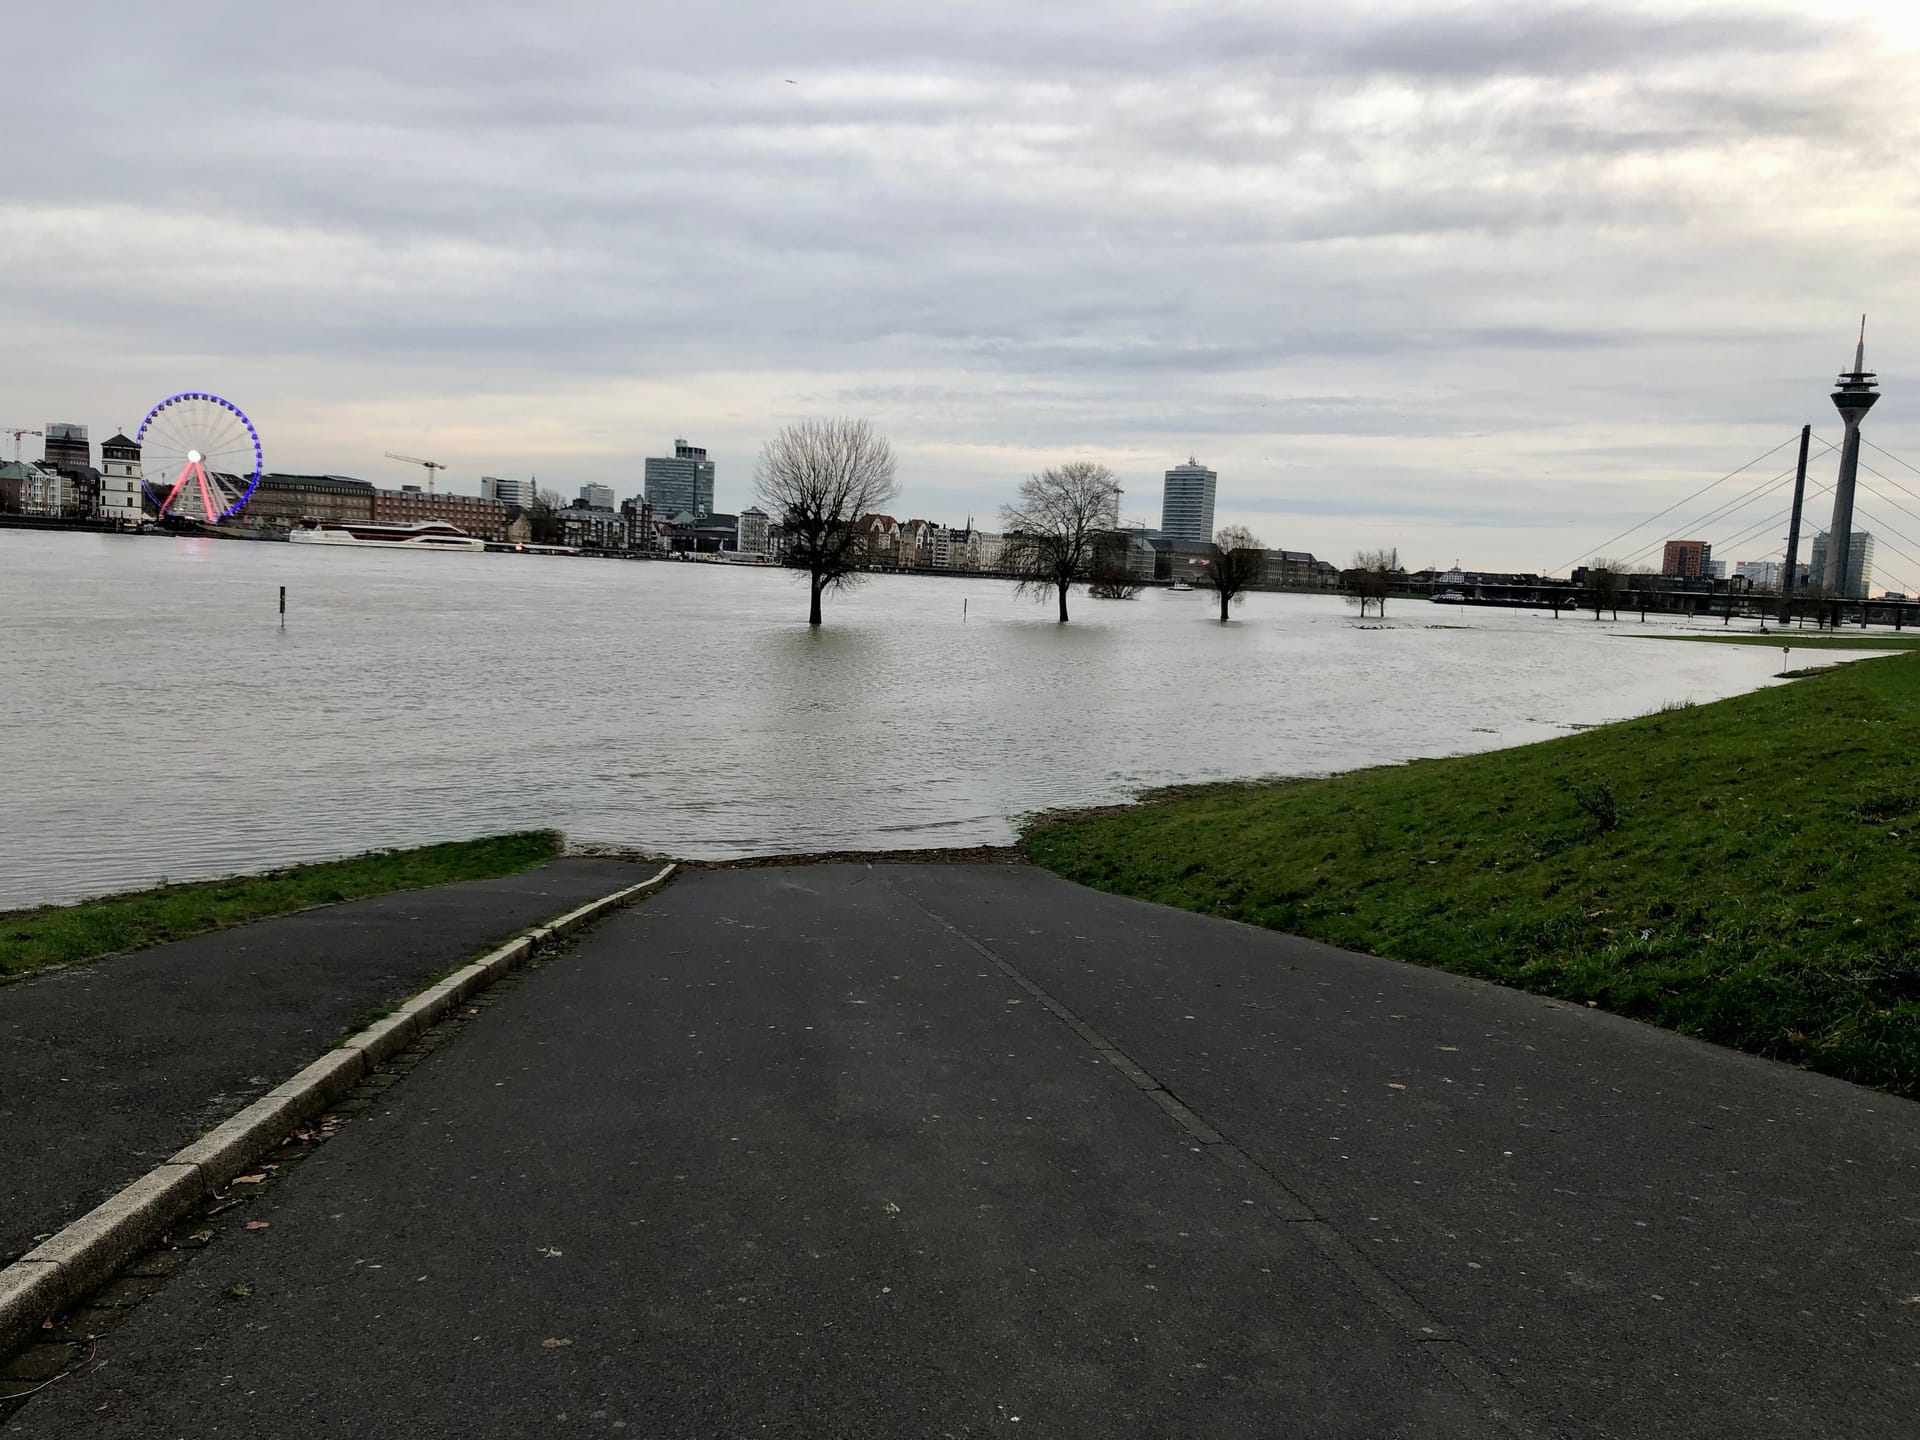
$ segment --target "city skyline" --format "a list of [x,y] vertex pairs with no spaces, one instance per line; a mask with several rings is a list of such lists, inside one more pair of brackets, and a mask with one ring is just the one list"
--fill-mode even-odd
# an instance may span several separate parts
[[[104,113],[23,118],[32,153],[63,182],[49,191],[17,183],[0,275],[14,343],[0,360],[0,423],[38,427],[57,414],[112,434],[173,388],[205,385],[241,399],[271,440],[275,468],[404,481],[385,451],[434,456],[470,491],[480,475],[543,473],[632,493],[636,436],[697,434],[722,472],[720,508],[740,508],[760,442],[796,415],[860,413],[892,438],[922,514],[989,514],[1025,474],[1081,455],[1112,466],[1139,512],[1170,461],[1199,452],[1223,475],[1219,520],[1320,554],[1396,544],[1417,564],[1468,553],[1513,570],[1559,567],[1809,421],[1838,439],[1824,388],[1867,308],[1883,384],[1871,437],[1917,460],[1914,195],[1898,178],[1916,126],[1899,89],[1916,37],[1903,9],[1730,6],[1700,17],[1604,5],[1515,14],[1495,7],[1306,21],[1222,7],[1065,7],[1011,48],[980,44],[992,15],[903,17],[857,7],[621,17],[563,6],[565,43],[498,23],[450,27],[430,9],[386,21],[389,43],[367,57],[355,5],[313,17],[261,16],[223,44],[234,78],[186,108],[168,106],[156,78],[213,11],[28,5],[21,45],[82,55],[117,103]],[[173,158],[157,171],[125,150],[130,124]],[[700,53],[699,72],[665,71],[621,56]],[[506,72],[525,102],[504,112],[483,102]],[[1834,234],[1846,233],[1850,264],[1829,264]]]

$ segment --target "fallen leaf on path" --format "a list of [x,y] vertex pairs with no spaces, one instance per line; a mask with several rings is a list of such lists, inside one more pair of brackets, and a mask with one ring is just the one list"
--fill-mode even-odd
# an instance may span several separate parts
[[244,1228],[249,1231],[256,1231],[263,1230],[270,1227],[270,1222],[255,1220],[246,1222]]
[[263,1183],[267,1177],[263,1172],[248,1175],[236,1176],[232,1183],[237,1184],[258,1184]]
[[571,1346],[573,1342],[568,1338],[549,1338],[542,1342],[544,1348],[556,1349]]
[[192,1232],[189,1238],[203,1243],[210,1242],[213,1237],[214,1232],[210,1229],[203,1229]]

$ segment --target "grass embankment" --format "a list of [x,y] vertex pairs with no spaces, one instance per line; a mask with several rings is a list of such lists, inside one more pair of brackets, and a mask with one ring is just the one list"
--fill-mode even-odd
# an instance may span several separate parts
[[532,831],[404,850],[377,851],[339,861],[286,868],[260,874],[173,885],[103,897],[76,904],[0,912],[0,984],[45,967],[90,960],[318,905],[457,881],[498,877],[528,869],[559,854],[563,838],[555,831]]
[[1920,655],[1838,666],[1791,685],[1700,707],[1682,708],[1524,748],[1350,773],[1321,781],[1184,790],[1130,809],[1040,823],[1023,841],[1031,859],[1079,882],[1607,1008],[1741,1049],[1920,1097]]
[[1660,640],[1769,647],[1775,649],[1841,650],[1893,652],[1920,649],[1920,635],[1908,633],[1874,633],[1842,634],[1782,630],[1763,635],[1754,633],[1667,635],[1634,637]]

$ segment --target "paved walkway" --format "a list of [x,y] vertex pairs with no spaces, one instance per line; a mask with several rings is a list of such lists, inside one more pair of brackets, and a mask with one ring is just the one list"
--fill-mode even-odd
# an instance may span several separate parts
[[14,1258],[315,1059],[360,1021],[512,935],[651,873],[650,868],[601,859],[562,859],[517,875],[390,894],[249,924],[0,987],[0,1265]]
[[1021,866],[834,866],[692,873],[539,970],[257,1201],[269,1228],[212,1245],[101,1342],[96,1360],[19,1410],[8,1435],[220,1435],[296,1423],[304,1436],[736,1435],[1409,1436],[1910,1436],[1920,1399],[1920,1107],[1562,1004],[1083,890]]

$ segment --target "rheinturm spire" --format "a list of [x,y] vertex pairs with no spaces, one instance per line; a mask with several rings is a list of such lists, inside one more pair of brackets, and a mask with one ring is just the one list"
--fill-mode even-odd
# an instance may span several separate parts
[[1837,389],[1831,396],[1846,429],[1835,493],[1833,517],[1829,532],[1826,567],[1819,581],[1831,596],[1849,597],[1849,569],[1855,492],[1860,444],[1859,425],[1877,399],[1875,376],[1864,369],[1864,338],[1865,318],[1863,314],[1853,370],[1840,375]]

